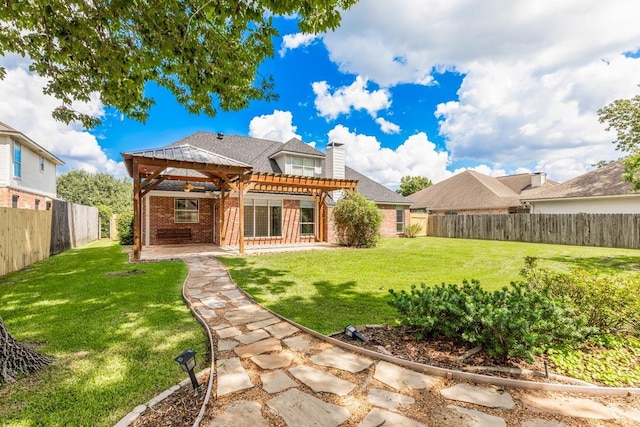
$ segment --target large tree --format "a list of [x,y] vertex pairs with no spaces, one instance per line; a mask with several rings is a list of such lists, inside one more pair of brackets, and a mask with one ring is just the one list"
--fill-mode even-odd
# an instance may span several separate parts
[[399,189],[395,191],[405,197],[432,185],[431,179],[421,176],[406,176],[401,178],[401,181]]
[[[74,109],[78,101],[88,101],[97,94],[105,106],[114,107],[130,118],[144,121],[154,100],[145,95],[146,83],[153,82],[169,90],[188,111],[213,116],[218,108],[225,110],[239,110],[247,107],[251,100],[274,100],[272,77],[259,75],[258,67],[265,59],[274,56],[273,38],[277,33],[272,21],[272,15],[293,15],[297,17],[299,29],[307,33],[316,33],[336,28],[340,21],[340,11],[353,5],[358,0],[196,0],[128,1],[46,0],[22,1],[6,0],[0,8],[0,54],[11,52],[29,57],[32,61],[31,70],[49,79],[44,91],[60,100],[62,105],[54,111],[54,117],[67,123],[76,120],[88,127],[98,125],[98,119]],[[7,73],[0,67],[0,79]]]
[[625,170],[624,179],[632,183],[633,190],[640,190],[640,95],[637,95],[630,99],[621,99],[613,101],[612,103],[598,110],[599,120],[607,125],[606,130],[616,130],[616,139],[614,142],[618,150],[629,153],[627,157],[622,160]]
[[130,179],[125,178],[119,179],[105,172],[93,174],[83,170],[71,170],[57,177],[56,185],[57,189],[57,194],[61,198],[71,202],[91,206],[98,206],[103,205],[107,206],[116,214],[132,211],[132,183]]

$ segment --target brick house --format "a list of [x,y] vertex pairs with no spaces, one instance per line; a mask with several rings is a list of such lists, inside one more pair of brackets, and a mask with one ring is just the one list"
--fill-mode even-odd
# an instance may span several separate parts
[[383,215],[381,233],[385,238],[401,235],[409,218],[409,200],[345,165],[344,145],[335,142],[329,143],[326,154],[295,138],[285,143],[246,137],[200,132],[161,148],[122,153],[130,175],[134,178],[134,201],[136,217],[134,224],[134,258],[143,245],[195,243],[210,243],[220,245],[238,245],[243,252],[244,245],[300,243],[335,241],[331,218],[331,210],[344,191],[358,191],[376,203]]
[[0,121],[0,206],[27,209],[44,210],[48,208],[52,199],[56,198],[56,167],[65,164],[61,160],[19,131],[5,124]]

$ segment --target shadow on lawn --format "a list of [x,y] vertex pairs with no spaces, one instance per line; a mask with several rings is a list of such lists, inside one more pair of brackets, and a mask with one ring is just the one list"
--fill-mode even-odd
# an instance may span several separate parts
[[640,273],[640,257],[626,256],[622,255],[614,256],[586,257],[559,256],[540,258],[562,263],[569,267],[578,268],[592,272],[599,272],[607,274],[616,274],[622,272],[636,272]]
[[[391,299],[386,288],[375,286],[366,286],[355,280],[338,283],[327,280],[312,282],[314,291],[303,295],[287,295],[291,287],[297,285],[292,281],[281,278],[288,276],[289,271],[258,268],[253,268],[245,258],[225,258],[224,263],[228,268],[236,284],[253,296],[258,301],[267,301],[264,306],[293,321],[325,334],[341,330],[348,324],[359,325],[377,323],[393,323],[396,311],[387,304]],[[269,295],[280,295],[274,302],[270,302]]]

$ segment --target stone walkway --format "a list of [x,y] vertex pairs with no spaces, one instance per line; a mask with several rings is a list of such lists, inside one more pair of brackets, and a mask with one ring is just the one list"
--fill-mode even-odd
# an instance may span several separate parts
[[590,426],[627,426],[640,425],[640,410],[637,397],[610,399],[589,398],[559,394],[513,390],[507,391],[489,386],[478,386],[426,375],[383,361],[373,360],[334,346],[303,332],[256,304],[240,291],[229,277],[225,267],[213,257],[193,256],[185,259],[191,271],[185,286],[185,292],[192,305],[214,331],[216,376],[214,393],[202,425],[206,427],[313,426],[327,427],[346,426],[372,427],[381,426],[459,426],[463,427],[506,426],[545,427]]

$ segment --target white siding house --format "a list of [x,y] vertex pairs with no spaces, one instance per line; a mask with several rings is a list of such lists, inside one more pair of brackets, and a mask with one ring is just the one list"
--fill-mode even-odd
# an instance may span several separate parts
[[623,180],[624,166],[618,161],[599,168],[538,193],[533,197],[520,200],[531,206],[531,213],[538,214],[569,214],[578,213],[611,214],[640,213],[640,193],[631,190],[630,183]]
[[56,197],[56,166],[64,164],[60,159],[20,132],[0,122],[0,206],[24,208],[29,209],[46,209],[48,201]]

